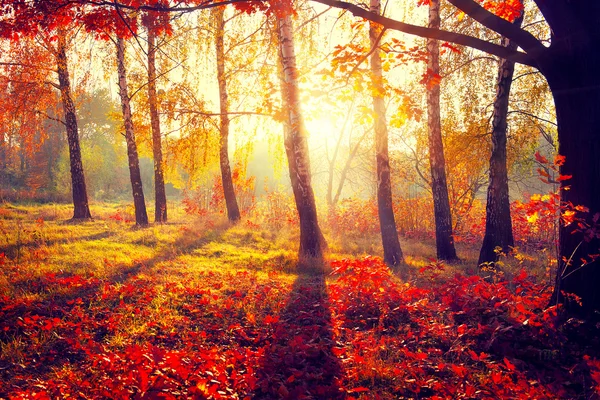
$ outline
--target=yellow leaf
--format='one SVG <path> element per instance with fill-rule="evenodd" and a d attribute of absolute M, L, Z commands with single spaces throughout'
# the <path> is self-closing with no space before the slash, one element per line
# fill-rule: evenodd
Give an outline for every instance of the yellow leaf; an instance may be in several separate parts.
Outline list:
<path fill-rule="evenodd" d="M 532 224 L 535 224 L 537 221 L 539 217 L 538 212 L 533 213 L 535 214 L 529 215 L 527 217 L 527 221 Z"/>

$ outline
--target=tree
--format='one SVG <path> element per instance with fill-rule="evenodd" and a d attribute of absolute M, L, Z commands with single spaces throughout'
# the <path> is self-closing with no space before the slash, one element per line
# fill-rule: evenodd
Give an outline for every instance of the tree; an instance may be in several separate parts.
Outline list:
<path fill-rule="evenodd" d="M 293 29 L 291 16 L 277 17 L 277 28 L 279 47 L 279 59 L 281 66 L 281 88 L 283 108 L 286 116 L 286 122 L 284 126 L 284 144 L 288 162 L 289 173 L 300 222 L 300 242 L 299 255 L 300 259 L 307 258 L 321 259 L 326 244 L 318 223 L 316 204 L 311 182 L 310 162 L 309 158 L 306 131 L 301 111 L 298 84 L 298 76 L 293 39 Z"/>
<path fill-rule="evenodd" d="M 161 132 L 156 89 L 156 82 L 157 78 L 156 69 L 156 17 L 153 13 L 149 13 L 145 19 L 147 27 L 148 37 L 147 61 L 148 65 L 148 105 L 150 113 L 152 137 L 152 148 L 154 163 L 155 212 L 155 222 L 162 223 L 167 222 L 167 206 L 164 177 Z"/>
<path fill-rule="evenodd" d="M 398 266 L 403 260 L 393 209 L 391 178 L 388 144 L 388 134 L 385 116 L 384 91 L 382 81 L 382 69 L 380 53 L 377 49 L 382 32 L 381 27 L 371 22 L 369 29 L 369 35 L 371 46 L 374 50 L 371 55 L 371 73 L 373 85 L 372 89 L 376 154 L 377 182 L 377 196 L 378 210 L 384 257 L 384 261 L 391 266 Z M 380 0 L 371 0 L 370 9 L 371 13 L 380 14 Z"/>
<path fill-rule="evenodd" d="M 118 81 L 120 94 L 127 147 L 129 170 L 135 209 L 136 225 L 144 226 L 148 225 L 148 219 L 145 202 L 139 164 L 139 160 L 135 138 L 130 103 L 130 99 L 128 93 L 125 64 L 124 41 L 121 36 L 117 36 L 116 42 L 117 56 Z"/>
<path fill-rule="evenodd" d="M 446 167 L 441 130 L 440 111 L 440 87 L 438 79 L 440 75 L 439 56 L 439 44 L 437 40 L 429 38 L 427 42 L 428 63 L 427 68 L 427 95 L 429 155 L 431 178 L 430 182 L 433 198 L 435 225 L 437 258 L 443 260 L 456 260 L 457 258 L 452 231 L 452 219 L 448 194 L 448 189 L 446 177 Z M 430 0 L 429 7 L 429 27 L 433 29 L 440 29 L 439 0 Z"/>
<path fill-rule="evenodd" d="M 514 244 L 510 207 L 507 162 L 507 119 L 510 91 L 514 73 L 515 62 L 501 58 L 498 70 L 497 89 L 492 120 L 492 149 L 490 159 L 486 209 L 486 224 L 483 242 L 480 252 L 478 263 L 480 266 L 485 263 L 496 262 L 497 256 L 496 247 L 500 247 L 503 253 L 507 253 Z M 513 51 L 517 51 L 517 44 L 503 36 L 502 44 Z M 514 22 L 515 26 L 520 27 L 523 20 L 523 12 Z"/>
<path fill-rule="evenodd" d="M 66 50 L 67 50 L 66 32 L 62 29 L 57 30 L 57 42 L 55 47 L 51 44 L 49 40 L 46 40 L 47 45 L 51 50 L 56 60 L 59 85 L 58 85 L 61 95 L 70 156 L 70 167 L 72 190 L 72 194 L 74 209 L 73 219 L 87 219 L 92 217 L 89 209 L 88 200 L 82 161 L 76 112 L 71 93 L 71 89 Z"/>
<path fill-rule="evenodd" d="M 466 15 L 493 31 L 515 42 L 523 51 L 511 49 L 467 35 L 414 25 L 383 17 L 351 3 L 337 0 L 314 0 L 327 5 L 348 10 L 354 15 L 374 21 L 388 28 L 423 37 L 433 38 L 467 46 L 513 61 L 538 68 L 547 80 L 554 99 L 557 116 L 559 153 L 567 159 L 561 167 L 561 174 L 573 177 L 560 183 L 563 188 L 568 186 L 570 190 L 561 190 L 563 203 L 586 206 L 590 210 L 584 220 L 588 226 L 595 226 L 594 216 L 600 212 L 600 156 L 600 133 L 600 76 L 597 72 L 600 68 L 600 55 L 597 50 L 600 43 L 600 25 L 597 20 L 600 13 L 600 3 L 583 0 L 534 0 L 552 32 L 550 46 L 544 46 L 536 37 L 483 7 L 473 0 L 447 0 Z M 597 253 L 600 246 L 600 239 L 585 240 L 579 235 L 572 233 L 574 227 L 562 225 L 559 234 L 559 250 L 561 258 L 557 271 L 555 299 L 566 305 L 568 311 L 588 316 L 600 309 L 600 292 L 596 289 L 600 278 L 600 269 L 596 265 L 600 260 L 596 259 L 586 264 L 582 261 Z M 521 10 L 501 1 L 499 9 L 509 19 L 516 17 Z M 571 293 L 581 298 L 581 306 L 578 302 L 569 300 L 563 293 Z"/>
<path fill-rule="evenodd" d="M 217 77 L 219 88 L 220 112 L 220 135 L 219 158 L 223 190 L 227 211 L 229 221 L 234 223 L 240 220 L 240 213 L 235 194 L 228 152 L 230 119 L 228 113 L 228 104 L 227 77 L 225 71 L 225 57 L 224 40 L 225 30 L 224 7 L 219 7 L 214 9 L 215 39 L 215 45 L 217 61 Z"/>
<path fill-rule="evenodd" d="M 528 31 L 515 26 L 511 22 L 522 10 L 520 3 L 510 0 L 484 3 L 488 10 L 474 0 L 447 0 L 465 15 L 489 29 L 515 42 L 520 50 L 512 50 L 498 44 L 467 35 L 414 25 L 382 16 L 352 3 L 340 0 L 312 0 L 326 5 L 347 10 L 355 15 L 377 23 L 386 28 L 468 46 L 513 61 L 538 68 L 545 77 L 553 95 L 557 116 L 559 151 L 567 159 L 561 167 L 562 176 L 573 176 L 570 180 L 563 179 L 560 185 L 571 189 L 562 191 L 562 202 L 589 207 L 589 212 L 580 223 L 585 229 L 596 226 L 595 214 L 600 213 L 600 139 L 598 132 L 600 123 L 600 55 L 597 51 L 600 41 L 600 2 L 585 0 L 533 0 L 551 29 L 551 42 L 547 47 Z M 87 26 L 97 26 L 105 24 L 107 12 L 115 14 L 113 6 L 141 10 L 174 11 L 190 11 L 214 7 L 220 4 L 195 1 L 185 5 L 168 8 L 153 1 L 99 2 L 88 0 L 73 1 L 69 0 L 27 2 L 20 0 L 14 0 L 3 3 L 0 36 L 18 40 L 19 33 L 36 31 L 38 26 L 48 29 L 69 24 L 76 18 L 82 18 Z M 559 243 L 561 258 L 557 275 L 556 298 L 567 305 L 570 310 L 589 315 L 600 308 L 600 293 L 596 289 L 600 276 L 600 268 L 596 268 L 597 258 L 586 264 L 582 261 L 597 253 L 600 246 L 600 239 L 587 234 L 585 241 L 580 234 L 571 234 L 574 228 L 572 224 L 560 228 Z M 268 10 L 272 6 L 284 15 L 289 2 L 242 2 L 235 3 L 245 11 Z M 563 291 L 581 297 L 582 305 L 565 299 Z M 81 7 L 82 3 L 91 7 Z"/>
<path fill-rule="evenodd" d="M 29 196 L 39 198 L 44 190 L 48 196 L 52 178 L 51 171 L 57 152 L 48 154 L 49 157 L 45 158 L 46 149 L 57 139 L 57 134 L 46 129 L 48 117 L 61 122 L 57 115 L 56 105 L 60 104 L 60 100 L 52 89 L 52 69 L 47 67 L 53 63 L 52 55 L 32 40 L 25 39 L 17 43 L 12 43 L 7 47 L 6 56 L 0 59 L 0 90 L 4 95 L 0 113 L 0 176 L 0 184 L 3 195 L 16 191 L 20 194 L 25 193 Z"/>

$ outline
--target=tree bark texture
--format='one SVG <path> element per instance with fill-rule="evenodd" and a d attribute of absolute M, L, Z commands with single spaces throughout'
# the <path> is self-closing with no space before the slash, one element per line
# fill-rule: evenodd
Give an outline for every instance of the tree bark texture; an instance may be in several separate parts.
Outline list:
<path fill-rule="evenodd" d="M 440 110 L 440 85 L 428 83 L 427 88 L 428 122 L 428 133 L 429 155 L 431 178 L 431 187 L 433 196 L 434 214 L 436 234 L 436 246 L 437 258 L 441 260 L 457 260 L 452 231 L 452 221 L 447 184 L 444 151 L 441 131 Z M 432 76 L 439 76 L 440 72 L 439 61 L 439 41 L 432 39 L 427 39 L 428 66 L 428 73 Z M 429 13 L 429 28 L 440 29 L 439 0 L 430 0 Z"/>
<path fill-rule="evenodd" d="M 148 225 L 148 219 L 145 202 L 142 184 L 137 147 L 135 140 L 129 97 L 127 88 L 126 71 L 124 61 L 124 42 L 122 38 L 118 36 L 117 41 L 117 63 L 119 92 L 120 96 L 125 130 L 125 136 L 127 147 L 129 169 L 135 210 L 136 224 L 142 226 Z"/>
<path fill-rule="evenodd" d="M 376 150 L 377 195 L 378 211 L 384 256 L 384 261 L 391 266 L 398 266 L 403 260 L 403 255 L 401 249 L 394 215 L 391 182 L 391 176 L 388 146 L 388 133 L 385 115 L 384 92 L 382 77 L 382 69 L 381 58 L 378 50 L 372 52 L 370 59 L 372 82 L 372 92 L 374 115 L 374 126 Z M 369 33 L 371 47 L 378 47 L 378 41 L 381 31 L 381 27 L 370 22 Z M 371 0 L 369 11 L 380 14 L 380 0 Z"/>
<path fill-rule="evenodd" d="M 151 123 L 153 156 L 154 162 L 154 178 L 155 200 L 155 222 L 162 223 L 167 222 L 167 206 L 162 157 L 162 142 L 156 90 L 156 79 L 157 79 L 155 62 L 156 52 L 156 37 L 154 24 L 151 22 L 148 27 L 148 50 L 147 54 L 148 64 L 148 99 Z"/>
<path fill-rule="evenodd" d="M 72 186 L 72 194 L 74 209 L 73 219 L 87 219 L 91 217 L 88 201 L 85 179 L 81 155 L 76 112 L 71 92 L 70 81 L 66 51 L 66 37 L 61 31 L 58 36 L 56 51 L 57 70 L 65 121 L 69 151 L 71 180 Z"/>
<path fill-rule="evenodd" d="M 284 132 L 284 144 L 288 161 L 289 173 L 300 223 L 300 240 L 299 259 L 310 258 L 321 259 L 325 248 L 326 244 L 318 223 L 317 213 L 314 195 L 311 182 L 311 173 L 306 132 L 300 106 L 296 61 L 293 40 L 293 29 L 291 17 L 278 18 L 277 24 L 282 80 L 282 89 L 283 103 L 287 117 L 287 122 Z"/>
<path fill-rule="evenodd" d="M 514 73 L 514 62 L 501 58 L 498 71 L 497 88 L 492 119 L 492 131 L 491 135 L 492 143 L 489 172 L 489 183 L 487 193 L 485 234 L 480 252 L 478 264 L 491 263 L 497 261 L 496 247 L 500 247 L 503 253 L 507 253 L 514 244 L 511 216 L 509 194 L 507 163 L 507 119 L 509 103 L 510 91 Z M 517 50 L 517 44 L 504 37 L 501 44 L 511 50 Z M 521 27 L 523 19 L 523 14 L 514 21 L 515 26 Z"/>
<path fill-rule="evenodd" d="M 220 104 L 220 146 L 219 157 L 222 182 L 228 217 L 229 221 L 234 223 L 240 220 L 240 213 L 235 193 L 228 153 L 228 144 L 230 121 L 228 114 L 228 105 L 227 78 L 225 71 L 225 59 L 224 38 L 225 30 L 224 7 L 218 7 L 214 9 L 214 19 L 216 31 L 216 36 L 215 41 L 216 47 L 217 69 L 217 76 L 219 88 Z"/>
<path fill-rule="evenodd" d="M 600 3 L 595 2 L 555 0 L 555 3 L 542 2 L 544 13 L 553 30 L 552 43 L 548 53 L 539 61 L 541 70 L 547 79 L 554 98 L 557 116 L 559 147 L 559 153 L 567 158 L 560 171 L 562 175 L 572 175 L 571 179 L 561 182 L 561 201 L 588 207 L 590 212 L 584 217 L 588 225 L 595 226 L 594 217 L 600 210 L 600 74 L 600 52 L 600 25 L 597 20 L 600 10 Z M 562 258 L 559 263 L 555 288 L 555 299 L 564 303 L 569 311 L 578 314 L 599 318 L 600 302 L 600 260 L 592 257 L 600 252 L 600 241 L 595 234 L 591 240 L 586 240 L 581 232 L 573 233 L 577 223 L 559 228 L 559 250 Z M 572 293 L 581 298 L 581 305 L 564 297 L 562 293 Z M 582 258 L 591 261 L 585 266 L 582 262 Z M 567 185 L 570 190 L 564 190 Z"/>

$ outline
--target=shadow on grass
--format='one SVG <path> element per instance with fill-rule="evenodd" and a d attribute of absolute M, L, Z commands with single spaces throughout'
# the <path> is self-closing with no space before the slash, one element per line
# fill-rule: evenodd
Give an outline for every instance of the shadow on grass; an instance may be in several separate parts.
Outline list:
<path fill-rule="evenodd" d="M 13 353 L 12 359 L 4 350 L 0 357 L 0 382 L 10 382 L 22 376 L 42 375 L 51 371 L 53 367 L 69 362 L 79 362 L 87 357 L 82 351 L 73 347 L 72 343 L 81 338 L 73 337 L 73 328 L 68 326 L 82 317 L 73 316 L 83 313 L 88 313 L 91 307 L 103 303 L 119 302 L 119 298 L 104 299 L 102 292 L 108 285 L 130 285 L 133 289 L 131 301 L 135 301 L 135 296 L 142 295 L 147 288 L 139 286 L 140 282 L 134 281 L 137 274 L 151 268 L 157 263 L 169 261 L 181 255 L 187 254 L 221 237 L 229 227 L 225 226 L 191 239 L 190 232 L 181 233 L 174 243 L 166 247 L 149 259 L 130 265 L 126 264 L 110 266 L 114 273 L 101 279 L 65 273 L 47 274 L 40 277 L 22 277 L 17 266 L 9 275 L 9 282 L 16 291 L 26 293 L 24 297 L 18 300 L 0 294 L 0 346 L 5 349 L 17 343 L 22 349 Z M 81 326 L 82 331 L 87 331 L 90 338 L 103 340 L 106 335 L 103 319 L 107 316 L 91 315 L 92 326 Z M 0 399 L 7 395 L 8 387 L 4 388 L 0 384 Z M 39 342 L 38 338 L 46 336 L 46 331 L 56 333 Z M 40 300 L 30 294 L 42 295 Z M 87 237 L 80 240 L 93 240 Z"/>
<path fill-rule="evenodd" d="M 40 238 L 39 240 L 29 241 L 24 243 L 20 243 L 4 246 L 0 246 L 0 253 L 4 253 L 7 258 L 16 259 L 19 253 L 26 249 L 36 249 L 42 246 L 51 246 L 59 244 L 65 244 L 77 241 L 81 242 L 99 240 L 109 238 L 117 233 L 107 230 L 95 234 L 79 237 L 75 240 L 66 238 L 53 240 Z"/>
<path fill-rule="evenodd" d="M 309 398 L 330 399 L 343 398 L 345 394 L 340 391 L 338 380 L 341 373 L 341 366 L 339 360 L 334 354 L 335 343 L 333 336 L 329 303 L 323 274 L 314 274 L 310 275 L 299 275 L 294 284 L 286 306 L 279 316 L 279 320 L 274 324 L 272 341 L 265 349 L 265 354 L 257 372 L 258 384 L 259 388 L 253 394 L 253 398 L 259 399 L 284 398 L 288 399 Z"/>

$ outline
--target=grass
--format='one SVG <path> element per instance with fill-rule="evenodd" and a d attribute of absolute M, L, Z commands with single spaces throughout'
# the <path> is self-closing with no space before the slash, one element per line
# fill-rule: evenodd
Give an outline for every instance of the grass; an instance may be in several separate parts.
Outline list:
<path fill-rule="evenodd" d="M 13 392 L 29 395 L 39 388 L 60 397 L 71 393 L 71 385 L 87 387 L 91 397 L 103 397 L 97 389 L 109 385 L 114 375 L 133 380 L 122 398 L 145 391 L 144 368 L 150 368 L 154 385 L 173 385 L 191 397 L 227 398 L 227 390 L 269 398 L 291 397 L 319 389 L 325 397 L 338 395 L 332 391 L 342 370 L 354 371 L 359 390 L 345 392 L 350 398 L 367 384 L 383 396 L 400 393 L 387 386 L 395 382 L 391 368 L 398 360 L 397 342 L 380 346 L 367 353 L 355 343 L 370 343 L 378 338 L 363 335 L 376 328 L 364 314 L 369 303 L 351 305 L 346 294 L 372 279 L 383 279 L 374 275 L 348 283 L 347 289 L 339 289 L 334 277 L 317 273 L 322 265 L 305 265 L 299 271 L 297 256 L 298 232 L 291 227 L 273 231 L 243 221 L 233 227 L 222 217 L 191 218 L 176 209 L 171 211 L 170 222 L 140 229 L 124 221 L 132 210 L 120 204 L 92 204 L 93 221 L 67 224 L 71 207 L 59 205 L 27 206 L 4 204 L 0 210 L 0 260 L 0 380 L 10 386 L 0 386 L 0 398 Z M 401 239 L 412 281 L 407 284 L 387 275 L 375 292 L 361 292 L 354 297 L 359 302 L 374 296 L 386 302 L 384 287 L 411 292 L 413 285 L 451 280 L 455 273 L 479 273 L 475 266 L 477 248 L 460 243 L 457 249 L 463 260 L 440 271 L 430 269 L 435 252 L 434 242 Z M 329 235 L 329 258 L 335 260 L 382 254 L 378 236 Z M 519 254 L 503 259 L 506 276 L 514 275 L 524 266 L 549 279 L 544 258 Z M 177 359 L 188 368 L 198 368 L 194 380 L 176 367 L 164 370 L 164 361 Z M 342 360 L 323 361 L 323 354 L 339 354 L 349 352 Z M 179 359 L 181 351 L 198 360 Z M 143 375 L 134 377 L 128 372 L 134 369 Z M 451 326 L 453 322 L 443 315 L 444 324 Z M 302 358 L 289 357 L 302 350 Z M 254 363 L 261 366 L 260 370 L 250 368 Z M 274 378 L 278 386 L 268 386 Z"/>

